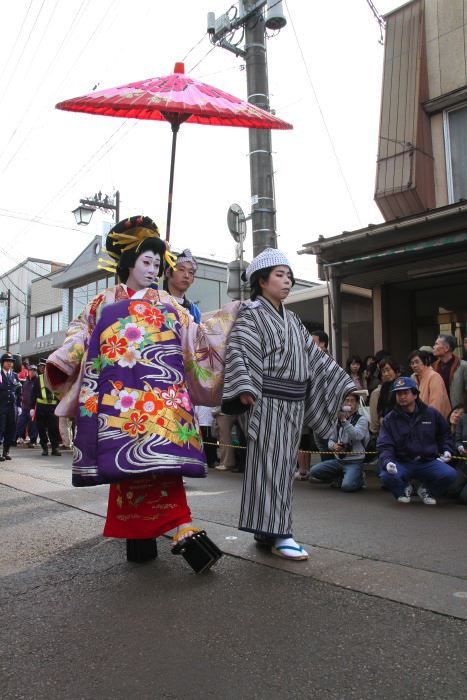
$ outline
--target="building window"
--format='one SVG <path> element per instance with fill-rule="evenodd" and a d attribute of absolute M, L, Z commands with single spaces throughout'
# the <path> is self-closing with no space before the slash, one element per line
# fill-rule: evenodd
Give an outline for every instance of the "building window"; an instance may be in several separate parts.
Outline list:
<path fill-rule="evenodd" d="M 7 325 L 4 324 L 0 325 L 0 347 L 2 348 L 6 347 L 6 326 Z"/>
<path fill-rule="evenodd" d="M 15 344 L 19 342 L 19 337 L 20 317 L 15 315 L 10 321 L 10 344 Z"/>
<path fill-rule="evenodd" d="M 448 188 L 448 195 L 449 203 L 453 203 L 463 199 L 467 199 L 467 106 L 464 106 L 444 112 L 445 143 L 446 141 L 446 157 Z"/>
<path fill-rule="evenodd" d="M 91 282 L 85 285 L 78 287 L 72 288 L 72 313 L 71 318 L 76 318 L 88 303 L 90 301 L 98 294 L 106 289 L 106 288 L 115 286 L 115 278 L 112 274 L 108 276 Z"/>
<path fill-rule="evenodd" d="M 226 283 L 224 282 L 202 278 L 195 278 L 195 281 L 188 291 L 187 295 L 189 299 L 195 302 L 199 307 L 202 313 L 212 311 L 219 309 L 226 294 Z"/>
<path fill-rule="evenodd" d="M 61 327 L 62 313 L 61 311 L 57 311 L 52 313 L 36 317 L 36 328 L 35 337 L 37 338 L 59 331 Z"/>

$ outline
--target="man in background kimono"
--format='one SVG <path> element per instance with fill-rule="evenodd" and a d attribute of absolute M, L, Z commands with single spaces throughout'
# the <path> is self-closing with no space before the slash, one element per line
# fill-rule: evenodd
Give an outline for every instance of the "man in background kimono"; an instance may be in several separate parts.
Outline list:
<path fill-rule="evenodd" d="M 65 395 L 56 411 L 58 415 L 76 416 L 76 435 L 74 443 L 73 485 L 82 486 L 111 483 L 104 535 L 127 539 L 127 560 L 143 561 L 157 557 L 156 536 L 172 533 L 175 544 L 195 532 L 181 476 L 205 477 L 206 469 L 203 447 L 193 415 L 193 402 L 212 406 L 220 401 L 225 339 L 235 317 L 236 303 L 220 311 L 206 324 L 197 326 L 187 311 L 165 292 L 153 287 L 170 257 L 153 221 L 147 217 L 137 216 L 119 222 L 108 234 L 106 249 L 112 260 L 101 260 L 109 271 L 115 268 L 121 282 L 94 298 L 77 319 L 71 323 L 64 345 L 48 358 L 46 373 L 50 388 Z"/>
<path fill-rule="evenodd" d="M 251 301 L 246 303 L 240 311 L 229 338 L 226 359 L 222 412 L 233 414 L 248 411 L 246 468 L 242 496 L 239 529 L 254 533 L 256 540 L 271 547 L 272 554 L 296 561 L 308 559 L 308 553 L 293 539 L 292 516 L 292 489 L 301 433 L 303 424 L 308 425 L 323 438 L 328 437 L 334 425 L 336 416 L 345 396 L 355 388 L 350 378 L 330 356 L 321 351 L 297 316 L 283 306 L 283 300 L 287 297 L 294 282 L 291 266 L 284 254 L 275 249 L 266 249 L 255 258 L 245 272 L 251 287 Z"/>
<path fill-rule="evenodd" d="M 196 323 L 200 323 L 201 319 L 201 312 L 198 306 L 185 295 L 193 283 L 199 265 L 189 249 L 185 249 L 177 256 L 175 268 L 167 266 L 165 270 L 164 288 L 170 295 L 176 299 L 179 304 L 188 310 Z"/>

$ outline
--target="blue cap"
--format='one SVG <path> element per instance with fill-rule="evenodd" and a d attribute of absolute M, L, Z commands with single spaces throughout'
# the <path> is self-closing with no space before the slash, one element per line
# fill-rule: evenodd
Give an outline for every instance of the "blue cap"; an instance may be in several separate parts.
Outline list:
<path fill-rule="evenodd" d="M 419 393 L 419 389 L 417 384 L 415 380 L 410 377 L 403 376 L 396 379 L 393 383 L 392 392 L 403 390 L 413 390 Z"/>

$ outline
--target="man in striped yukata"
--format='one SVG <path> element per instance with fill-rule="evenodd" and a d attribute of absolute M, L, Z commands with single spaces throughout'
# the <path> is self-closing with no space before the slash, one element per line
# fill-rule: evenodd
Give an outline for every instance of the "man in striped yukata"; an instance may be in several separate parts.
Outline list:
<path fill-rule="evenodd" d="M 292 537 L 292 491 L 302 426 L 307 425 L 325 439 L 330 435 L 344 397 L 356 388 L 350 378 L 331 357 L 320 350 L 296 315 L 284 307 L 282 302 L 287 297 L 294 282 L 291 266 L 284 254 L 276 249 L 268 248 L 258 255 L 246 269 L 246 279 L 250 282 L 251 298 L 241 309 L 229 337 L 226 358 L 222 411 L 229 414 L 248 413 L 246 468 L 242 496 L 239 529 L 253 533 L 257 541 L 271 547 L 272 554 L 296 561 L 308 559 L 308 554 Z"/>

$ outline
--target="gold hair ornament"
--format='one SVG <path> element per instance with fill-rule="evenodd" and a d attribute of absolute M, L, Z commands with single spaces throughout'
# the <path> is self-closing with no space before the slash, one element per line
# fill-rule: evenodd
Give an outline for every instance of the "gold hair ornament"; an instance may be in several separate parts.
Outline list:
<path fill-rule="evenodd" d="M 97 265 L 97 269 L 102 269 L 114 274 L 116 274 L 117 268 L 117 261 L 115 260 L 107 259 L 103 258 L 99 258 L 99 263 L 103 263 Z"/>
<path fill-rule="evenodd" d="M 143 241 L 149 238 L 160 238 L 159 232 L 145 227 L 138 226 L 130 229 L 131 233 L 127 232 L 118 232 L 114 231 L 108 234 L 108 237 L 114 241 L 116 245 L 121 247 L 121 253 L 125 252 L 133 248 L 137 248 Z"/>

